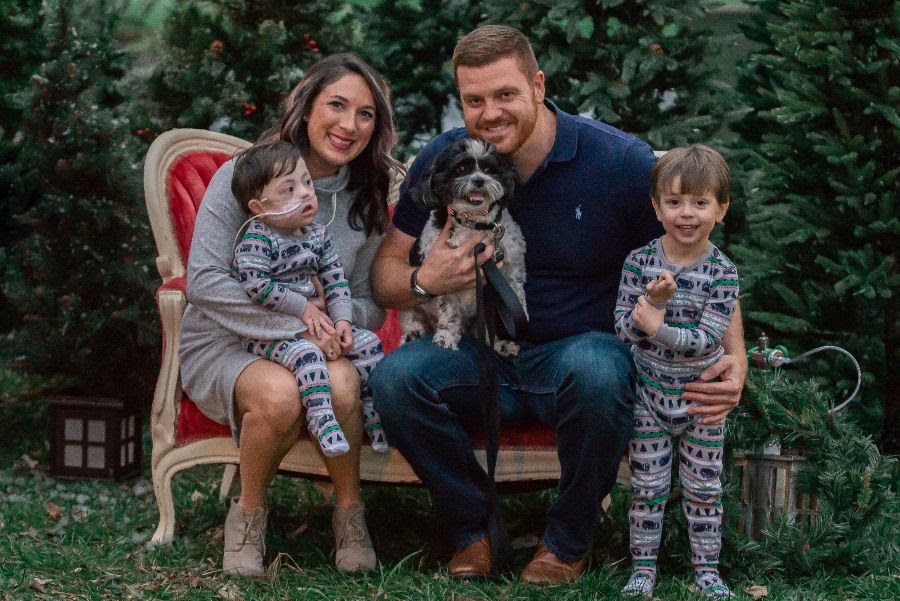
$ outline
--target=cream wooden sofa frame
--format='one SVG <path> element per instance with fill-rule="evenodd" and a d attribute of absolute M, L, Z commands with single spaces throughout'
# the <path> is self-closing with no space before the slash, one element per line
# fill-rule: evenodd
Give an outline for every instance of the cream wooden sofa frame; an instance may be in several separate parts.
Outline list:
<path fill-rule="evenodd" d="M 159 523 L 150 544 L 170 543 L 174 537 L 175 515 L 172 491 L 172 476 L 185 469 L 201 464 L 223 464 L 227 466 L 221 489 L 223 495 L 231 488 L 239 458 L 238 450 L 230 437 L 208 438 L 177 446 L 175 432 L 178 408 L 182 395 L 179 379 L 179 359 L 180 323 L 187 299 L 181 290 L 163 289 L 158 293 L 158 305 L 163 328 L 163 355 L 152 404 L 150 422 L 152 443 L 151 464 L 153 484 L 160 515 Z M 167 195 L 167 178 L 174 163 L 185 153 L 200 150 L 233 153 L 248 146 L 248 142 L 232 136 L 198 129 L 176 129 L 161 134 L 149 148 L 144 165 L 145 198 L 158 253 L 156 265 L 164 286 L 174 279 L 185 276 L 186 269 L 174 232 Z M 559 480 L 560 466 L 555 450 L 527 448 L 502 448 L 498 457 L 496 476 L 499 483 L 544 483 Z M 361 478 L 363 482 L 397 484 L 421 484 L 410 466 L 397 451 L 382 455 L 374 453 L 368 445 L 363 445 L 361 461 Z M 327 478 L 326 470 L 308 437 L 295 444 L 279 466 L 282 471 L 310 478 Z M 475 451 L 480 461 L 485 464 L 484 451 Z M 392 191 L 395 202 L 398 186 L 395 182 Z M 623 474 L 620 465 L 620 481 Z"/>

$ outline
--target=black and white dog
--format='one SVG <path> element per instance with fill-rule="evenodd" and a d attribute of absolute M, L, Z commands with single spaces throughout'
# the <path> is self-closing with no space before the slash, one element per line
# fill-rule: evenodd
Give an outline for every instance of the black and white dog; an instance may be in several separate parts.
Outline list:
<path fill-rule="evenodd" d="M 431 212 L 422 234 L 410 252 L 410 264 L 421 265 L 449 218 L 453 220 L 447 244 L 455 248 L 472 236 L 478 236 L 487 243 L 492 238 L 502 258 L 498 265 L 521 303 L 525 308 L 525 241 L 520 229 L 511 218 L 507 209 L 514 196 L 517 180 L 512 164 L 507 158 L 497 153 L 492 145 L 481 140 L 463 139 L 449 146 L 433 159 L 413 193 L 413 198 Z M 443 347 L 456 350 L 463 331 L 476 315 L 476 298 L 474 288 L 436 297 L 414 308 L 400 313 L 400 325 L 407 341 L 419 337 L 434 327 L 433 341 Z M 498 340 L 494 349 L 503 356 L 517 355 L 519 348 L 514 342 Z"/>

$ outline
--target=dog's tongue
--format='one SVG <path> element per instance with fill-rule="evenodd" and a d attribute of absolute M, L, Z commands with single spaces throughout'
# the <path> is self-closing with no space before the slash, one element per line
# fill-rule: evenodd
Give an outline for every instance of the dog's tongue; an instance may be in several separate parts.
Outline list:
<path fill-rule="evenodd" d="M 471 202 L 482 202 L 484 199 L 484 194 L 476 192 L 475 192 L 468 194 L 468 200 Z"/>

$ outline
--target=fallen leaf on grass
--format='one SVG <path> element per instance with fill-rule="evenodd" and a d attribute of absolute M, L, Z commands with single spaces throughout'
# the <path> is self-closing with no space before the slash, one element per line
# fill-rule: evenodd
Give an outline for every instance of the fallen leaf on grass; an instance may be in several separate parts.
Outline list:
<path fill-rule="evenodd" d="M 23 454 L 19 459 L 13 462 L 13 472 L 22 475 L 28 475 L 33 473 L 37 470 L 39 463 L 37 460 L 33 459 L 27 454 Z"/>
<path fill-rule="evenodd" d="M 34 578 L 31 583 L 30 586 L 31 589 L 42 594 L 46 593 L 45 585 L 52 583 L 52 579 Z"/>
<path fill-rule="evenodd" d="M 693 582 L 688 585 L 688 591 L 694 593 L 698 593 L 699 591 L 699 587 Z"/>
<path fill-rule="evenodd" d="M 48 515 L 52 520 L 57 521 L 61 520 L 62 514 L 62 510 L 59 506 L 52 502 L 47 502 L 45 505 L 45 509 Z"/>
<path fill-rule="evenodd" d="M 244 598 L 240 594 L 235 583 L 229 582 L 218 589 L 217 593 L 221 597 L 229 601 L 244 601 Z"/>
<path fill-rule="evenodd" d="M 207 496 L 203 493 L 197 490 L 193 491 L 190 497 L 191 502 L 195 503 L 205 498 Z"/>
<path fill-rule="evenodd" d="M 757 585 L 753 585 L 745 588 L 744 591 L 755 601 L 768 596 L 769 592 L 767 586 Z"/>
<path fill-rule="evenodd" d="M 308 522 L 304 522 L 294 530 L 286 534 L 287 540 L 291 541 L 295 540 L 308 529 Z"/>

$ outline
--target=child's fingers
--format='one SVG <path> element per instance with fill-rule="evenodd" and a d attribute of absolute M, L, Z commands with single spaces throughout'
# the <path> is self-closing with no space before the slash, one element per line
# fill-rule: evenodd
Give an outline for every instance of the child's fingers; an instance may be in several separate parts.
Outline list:
<path fill-rule="evenodd" d="M 326 334 L 331 335 L 335 334 L 335 329 L 328 319 L 324 317 L 319 321 L 319 326 L 320 330 Z"/>

